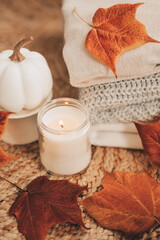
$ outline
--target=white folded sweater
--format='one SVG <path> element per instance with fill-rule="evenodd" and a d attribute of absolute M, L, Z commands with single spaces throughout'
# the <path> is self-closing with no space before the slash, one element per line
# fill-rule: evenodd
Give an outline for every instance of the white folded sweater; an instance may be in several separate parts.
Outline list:
<path fill-rule="evenodd" d="M 143 149 L 142 143 L 140 137 L 134 124 L 132 123 L 126 123 L 128 124 L 122 123 L 116 123 L 112 124 L 96 124 L 91 126 L 90 133 L 90 138 L 91 144 L 98 146 L 102 146 L 117 147 L 132 149 Z"/>
<path fill-rule="evenodd" d="M 122 79 L 124 80 L 144 76 L 158 72 L 160 72 L 160 49 L 160 43 L 148 43 L 135 49 L 123 53 L 119 58 L 117 64 L 117 71 L 118 79 L 116 79 L 111 69 L 102 63 L 95 59 L 85 47 L 85 40 L 87 35 L 91 28 L 80 19 L 76 15 L 73 10 L 76 7 L 78 12 L 87 22 L 92 23 L 92 18 L 98 8 L 107 8 L 120 3 L 139 3 L 139 0 L 76 0 L 64 0 L 63 6 L 64 22 L 65 23 L 64 28 L 65 44 L 63 52 L 64 58 L 68 68 L 70 77 L 70 81 L 73 86 L 79 87 L 83 87 L 110 82 L 114 82 Z M 136 18 L 145 25 L 149 36 L 157 40 L 160 40 L 160 0 L 143 0 L 144 4 L 137 8 Z"/>

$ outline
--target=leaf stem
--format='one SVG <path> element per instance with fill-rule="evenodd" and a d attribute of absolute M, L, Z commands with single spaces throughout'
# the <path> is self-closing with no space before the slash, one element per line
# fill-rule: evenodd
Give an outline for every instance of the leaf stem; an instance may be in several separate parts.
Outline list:
<path fill-rule="evenodd" d="M 155 219 L 158 224 L 160 224 L 160 222 L 157 217 L 154 216 Z"/>
<path fill-rule="evenodd" d="M 20 191 L 25 192 L 26 192 L 26 191 L 22 189 L 15 184 L 4 178 L 0 176 L 0 179 L 7 181 L 9 183 L 20 190 Z"/>
<path fill-rule="evenodd" d="M 76 8 L 74 8 L 74 11 L 77 16 L 84 22 L 91 27 L 95 29 L 97 28 L 93 25 L 91 24 L 90 24 L 81 17 L 78 13 Z"/>

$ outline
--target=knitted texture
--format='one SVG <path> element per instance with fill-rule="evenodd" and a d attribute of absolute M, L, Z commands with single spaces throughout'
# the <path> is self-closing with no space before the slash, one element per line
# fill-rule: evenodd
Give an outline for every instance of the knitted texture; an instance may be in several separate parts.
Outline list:
<path fill-rule="evenodd" d="M 152 120 L 160 114 L 160 73 L 156 73 L 145 77 L 134 79 L 124 81 L 124 80 L 118 82 L 112 83 L 102 84 L 85 88 L 81 88 L 79 92 L 79 99 L 88 109 L 90 113 L 91 118 L 91 122 L 94 124 L 98 123 L 113 122 L 120 122 L 143 121 L 148 121 Z"/>
<path fill-rule="evenodd" d="M 129 105 L 125 107 L 108 109 L 99 111 L 98 109 L 98 105 L 94 104 L 93 108 L 90 108 L 89 110 L 92 124 L 100 123 L 113 122 L 124 122 L 141 121 L 146 122 L 154 120 L 160 113 L 160 99 L 157 100 L 135 105 Z"/>

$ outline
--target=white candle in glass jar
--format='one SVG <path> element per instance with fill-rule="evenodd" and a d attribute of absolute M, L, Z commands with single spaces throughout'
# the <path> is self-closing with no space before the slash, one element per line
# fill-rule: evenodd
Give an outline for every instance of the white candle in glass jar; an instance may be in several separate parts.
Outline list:
<path fill-rule="evenodd" d="M 83 171 L 89 164 L 91 157 L 91 147 L 89 139 L 89 129 L 90 125 L 88 112 L 81 104 L 78 100 L 67 98 L 60 98 L 51 101 L 43 107 L 38 115 L 39 139 L 40 153 L 41 161 L 44 166 L 46 170 L 56 174 L 63 175 L 69 175 L 77 173 Z"/>

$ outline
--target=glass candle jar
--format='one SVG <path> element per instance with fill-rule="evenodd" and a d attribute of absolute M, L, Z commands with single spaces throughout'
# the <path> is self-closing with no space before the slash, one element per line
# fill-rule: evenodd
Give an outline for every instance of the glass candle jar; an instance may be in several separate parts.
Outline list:
<path fill-rule="evenodd" d="M 60 175 L 70 175 L 75 174 L 82 171 L 89 165 L 91 158 L 91 146 L 89 138 L 89 126 L 90 128 L 89 114 L 85 107 L 77 100 L 69 98 L 60 98 L 52 100 L 43 106 L 38 115 L 39 140 L 39 144 L 41 161 L 44 166 L 46 170 L 52 173 Z"/>

